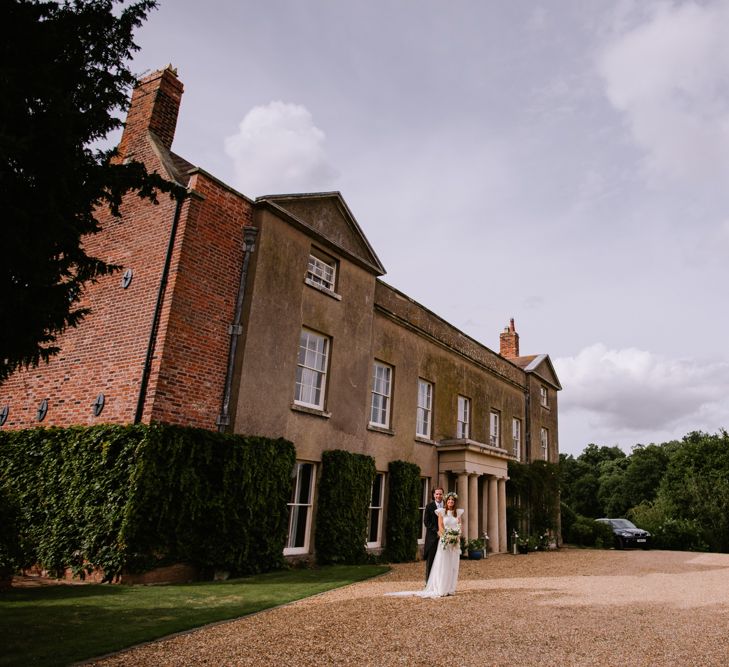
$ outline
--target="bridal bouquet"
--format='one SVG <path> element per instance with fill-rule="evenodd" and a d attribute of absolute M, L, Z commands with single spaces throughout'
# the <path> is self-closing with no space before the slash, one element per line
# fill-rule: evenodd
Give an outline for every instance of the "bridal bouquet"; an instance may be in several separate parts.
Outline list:
<path fill-rule="evenodd" d="M 460 548 L 460 539 L 461 535 L 460 530 L 456 529 L 446 529 L 440 539 L 441 543 L 442 543 L 444 548 Z"/>

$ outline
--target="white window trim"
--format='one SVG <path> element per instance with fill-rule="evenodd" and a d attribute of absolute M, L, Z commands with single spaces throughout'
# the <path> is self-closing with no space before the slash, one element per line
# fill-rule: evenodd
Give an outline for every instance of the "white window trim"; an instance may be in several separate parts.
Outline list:
<path fill-rule="evenodd" d="M 458 399 L 457 431 L 457 439 L 468 439 L 470 436 L 470 419 L 471 415 L 470 404 L 470 399 L 459 394 Z"/>
<path fill-rule="evenodd" d="M 391 405 L 393 378 L 393 367 L 380 361 L 375 360 L 373 364 L 372 385 L 370 407 L 370 418 L 369 425 L 382 428 L 390 429 Z M 383 398 L 384 408 L 384 421 L 376 421 L 373 419 L 375 406 L 375 396 L 379 396 Z M 387 393 L 381 393 L 376 387 L 378 378 L 377 373 L 378 368 L 384 369 L 387 373 L 387 385 L 386 387 Z"/>
<path fill-rule="evenodd" d="M 421 498 L 419 502 L 423 504 L 419 508 L 420 523 L 421 531 L 420 536 L 417 541 L 418 544 L 425 544 L 426 528 L 424 524 L 424 514 L 425 508 L 429 502 L 430 479 L 426 477 L 421 477 Z"/>
<path fill-rule="evenodd" d="M 323 411 L 325 406 L 326 396 L 327 378 L 331 338 L 302 327 L 299 343 L 299 349 L 297 352 L 297 379 L 295 383 L 294 404 Z M 304 334 L 311 335 L 324 341 L 324 368 L 320 369 L 308 366 L 299 362 L 298 358 L 301 350 L 301 339 Z M 313 373 L 320 374 L 322 378 L 319 403 L 311 403 L 303 400 L 297 397 L 299 390 L 298 374 L 300 368 L 305 369 Z M 312 385 L 305 385 L 308 387 Z"/>
<path fill-rule="evenodd" d="M 549 432 L 547 428 L 541 426 L 540 433 L 540 442 L 541 448 L 543 455 L 544 460 L 548 460 L 549 436 Z"/>
<path fill-rule="evenodd" d="M 432 413 L 433 391 L 433 384 L 419 377 L 418 384 L 418 402 L 416 414 L 416 435 L 427 439 L 431 439 L 432 425 Z M 421 386 L 426 387 L 426 401 L 427 405 L 421 405 Z M 421 432 L 421 422 L 425 427 L 424 432 Z M 424 415 L 424 419 L 421 419 L 421 414 Z"/>
<path fill-rule="evenodd" d="M 514 418 L 512 420 L 512 452 L 519 461 L 521 457 L 521 420 Z"/>
<path fill-rule="evenodd" d="M 310 252 L 305 279 L 306 283 L 329 293 L 336 294 L 337 266 L 337 261 L 318 250 L 313 248 Z"/>
<path fill-rule="evenodd" d="M 293 491 L 293 499 L 295 500 L 299 497 L 300 485 L 300 473 L 302 466 L 307 464 L 312 466 L 311 475 L 309 482 L 308 503 L 288 502 L 289 512 L 289 521 L 287 537 L 287 545 L 291 538 L 291 507 L 307 507 L 307 516 L 306 520 L 304 546 L 300 547 L 290 547 L 286 546 L 283 551 L 284 556 L 295 555 L 308 554 L 310 546 L 311 526 L 313 510 L 313 495 L 316 476 L 316 465 L 308 462 L 297 462 L 295 466 L 295 487 Z"/>
<path fill-rule="evenodd" d="M 490 410 L 489 437 L 490 446 L 500 448 L 501 430 L 500 426 L 501 416 L 499 411 L 495 410 Z"/>
<path fill-rule="evenodd" d="M 377 529 L 377 539 L 378 540 L 366 543 L 366 548 L 372 549 L 380 547 L 382 543 L 382 534 L 384 507 L 385 479 L 384 473 L 380 473 L 378 472 L 373 483 L 371 494 L 370 504 L 368 514 L 368 539 L 371 525 L 371 513 L 373 509 L 378 510 Z M 374 489 L 374 486 L 378 479 L 380 480 L 380 505 L 376 506 L 372 506 L 372 497 Z"/>
<path fill-rule="evenodd" d="M 549 407 L 548 389 L 545 385 L 540 385 L 540 404 L 545 408 Z"/>

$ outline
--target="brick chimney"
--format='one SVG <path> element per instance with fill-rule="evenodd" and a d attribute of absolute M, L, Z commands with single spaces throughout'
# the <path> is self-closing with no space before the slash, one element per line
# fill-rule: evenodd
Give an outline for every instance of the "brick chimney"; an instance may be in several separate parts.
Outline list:
<path fill-rule="evenodd" d="M 156 71 L 140 80 L 133 91 L 123 133 L 118 150 L 120 160 L 142 153 L 146 145 L 147 130 L 151 130 L 166 148 L 171 149 L 183 90 L 183 85 L 177 77 L 176 69 L 169 65 L 163 69 Z"/>
<path fill-rule="evenodd" d="M 519 357 L 519 334 L 516 332 L 514 320 L 512 317 L 509 324 L 500 335 L 500 355 L 506 358 L 514 358 Z"/>

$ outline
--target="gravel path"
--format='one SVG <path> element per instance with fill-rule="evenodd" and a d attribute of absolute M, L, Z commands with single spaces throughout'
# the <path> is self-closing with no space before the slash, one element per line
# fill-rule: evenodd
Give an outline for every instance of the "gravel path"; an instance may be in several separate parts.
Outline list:
<path fill-rule="evenodd" d="M 269 665 L 445 665 L 453 667 L 472 665 L 574 665 L 689 666 L 729 665 L 729 555 L 658 551 L 606 551 L 565 549 L 555 552 L 492 556 L 481 561 L 462 561 L 457 595 L 436 600 L 385 597 L 383 593 L 422 588 L 423 563 L 397 565 L 386 575 L 259 614 L 148 644 L 93 664 L 110 666 Z"/>

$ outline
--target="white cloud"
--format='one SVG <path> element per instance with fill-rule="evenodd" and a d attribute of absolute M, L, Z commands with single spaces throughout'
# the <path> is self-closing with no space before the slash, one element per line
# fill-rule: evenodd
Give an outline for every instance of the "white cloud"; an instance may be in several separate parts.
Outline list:
<path fill-rule="evenodd" d="M 315 125 L 311 114 L 304 106 L 276 101 L 267 105 L 255 107 L 248 112 L 239 124 L 238 133 L 225 139 L 225 153 L 234 160 L 235 185 L 244 192 L 257 195 L 301 191 L 321 191 L 330 189 L 336 174 L 327 157 L 325 147 L 326 134 Z"/>
<path fill-rule="evenodd" d="M 655 182 L 665 177 L 697 183 L 700 179 L 725 179 L 729 172 L 729 42 L 726 38 L 726 27 L 729 23 L 729 2 L 723 0 L 702 6 L 690 2 L 678 5 L 663 3 L 657 5 L 648 19 L 614 39 L 604 50 L 599 59 L 598 68 L 605 82 L 607 96 L 613 106 L 623 113 L 633 139 L 645 154 L 646 175 Z"/>
<path fill-rule="evenodd" d="M 633 349 L 611 350 L 599 343 L 583 349 L 575 356 L 555 360 L 555 365 L 564 389 L 560 399 L 560 412 L 568 416 L 576 412 L 588 413 L 590 422 L 603 434 L 611 432 L 615 435 L 628 432 L 660 433 L 673 430 L 682 426 L 688 430 L 698 428 L 692 424 L 706 424 L 705 429 L 711 429 L 705 420 L 708 414 L 717 419 L 726 418 L 729 413 L 727 402 L 729 394 L 729 363 L 723 361 L 715 363 L 678 359 L 666 359 L 643 350 Z M 596 440 L 587 436 L 587 441 L 583 445 Z"/>

